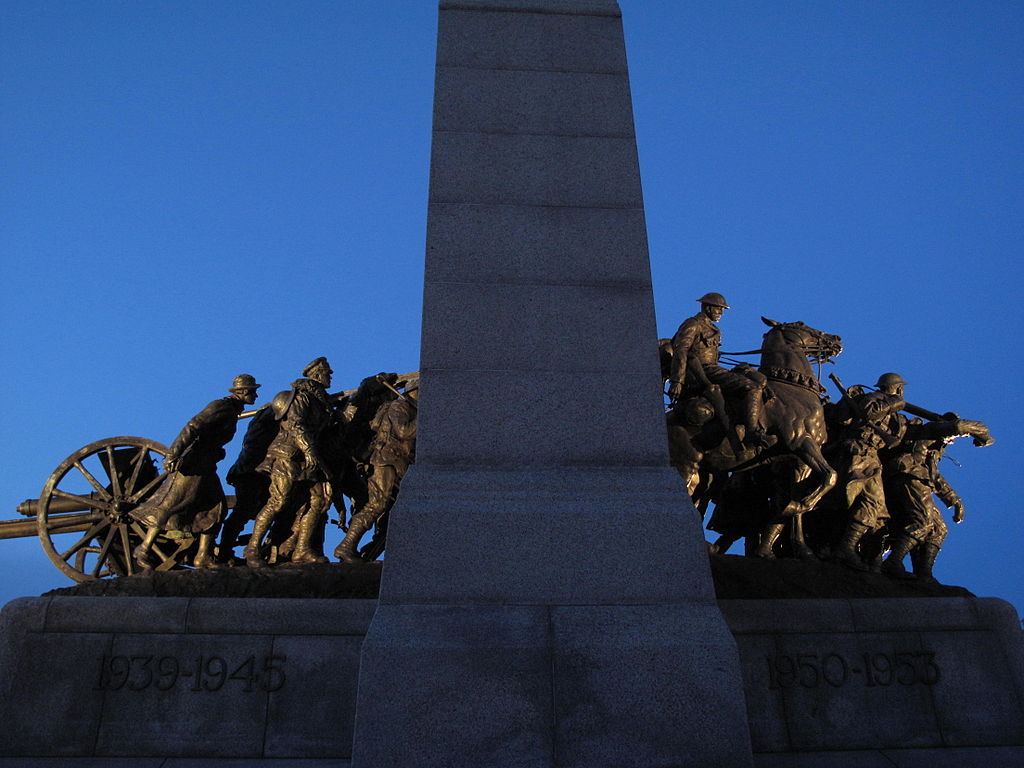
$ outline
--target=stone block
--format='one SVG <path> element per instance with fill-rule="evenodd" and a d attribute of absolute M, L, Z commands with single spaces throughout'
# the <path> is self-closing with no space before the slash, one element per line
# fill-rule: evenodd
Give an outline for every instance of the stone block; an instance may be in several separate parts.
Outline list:
<path fill-rule="evenodd" d="M 1010 747 L 962 748 L 951 747 L 910 750 L 884 750 L 882 754 L 890 761 L 892 768 L 1015 768 L 1024 765 L 1024 746 Z"/>
<path fill-rule="evenodd" d="M 1007 662 L 1007 676 L 1013 681 L 1018 698 L 1024 706 L 1024 630 L 1015 608 L 1009 602 L 996 598 L 982 598 L 975 601 L 980 623 L 995 634 L 1000 640 Z"/>
<path fill-rule="evenodd" d="M 385 611 L 379 608 L 362 651 L 353 764 L 378 768 L 433 768 L 442 763 L 448 768 L 534 768 L 551 765 L 551 660 L 547 609 L 542 606 L 496 607 L 389 605 Z M 384 733 L 379 730 L 381 723 L 389 724 Z"/>
<path fill-rule="evenodd" d="M 555 729 L 554 764 L 562 768 L 591 768 L 595 766 L 636 767 L 707 764 L 708 744 L 713 744 L 714 759 L 723 765 L 742 765 L 750 761 L 749 743 L 736 736 L 735 723 L 743 722 L 745 714 L 734 643 L 715 605 L 680 604 L 634 606 L 556 606 L 551 609 L 553 656 L 552 668 Z"/>
<path fill-rule="evenodd" d="M 266 634 L 269 628 L 287 627 L 291 635 L 365 635 L 376 606 L 376 600 L 316 600 L 264 598 L 256 600 L 209 598 L 196 598 L 191 601 L 188 614 L 187 631 L 192 633 L 215 634 Z"/>
<path fill-rule="evenodd" d="M 490 467 L 615 466 L 667 466 L 667 443 L 663 411 L 658 395 L 660 383 L 656 369 L 633 373 L 574 372 L 570 377 L 566 371 L 518 371 L 514 377 L 501 370 L 421 369 L 421 402 L 417 458 L 420 463 Z M 549 429 L 552 423 L 569 425 L 562 429 Z"/>
<path fill-rule="evenodd" d="M 923 647 L 934 654 L 935 663 L 941 672 L 941 682 L 932 689 L 944 745 L 963 746 L 1024 744 L 1024 703 L 1019 699 L 1012 675 L 1007 674 L 1009 662 L 999 638 L 995 633 L 984 631 L 942 632 L 921 632 Z"/>
<path fill-rule="evenodd" d="M 760 685 L 781 689 L 792 749 L 802 751 L 829 749 L 874 749 L 898 745 L 906 747 L 929 746 L 942 743 L 932 701 L 935 685 L 930 685 L 926 659 L 917 633 L 877 633 L 837 634 L 832 636 L 791 634 L 777 636 L 778 655 L 760 676 Z"/>
<path fill-rule="evenodd" d="M 4 737 L 0 745 L 0 755 L 29 755 L 63 756 L 92 755 L 104 700 L 104 691 L 97 685 L 101 659 L 110 648 L 110 635 L 96 633 L 78 633 L 73 636 L 31 632 L 23 635 L 11 649 L 14 664 L 3 672 L 9 676 L 9 697 L 5 702 Z M 4 643 L 14 639 L 5 634 Z"/>
<path fill-rule="evenodd" d="M 628 79 L 624 74 L 594 74 L 588 73 L 452 68 L 440 68 L 435 83 L 435 107 L 433 130 L 437 132 L 519 133 L 540 135 L 633 137 L 632 107 Z"/>
<path fill-rule="evenodd" d="M 746 708 L 752 746 L 755 752 L 765 752 L 786 751 L 790 746 L 782 691 L 778 686 L 764 685 L 765 665 L 779 656 L 776 637 L 768 634 L 734 634 L 739 654 L 742 660 L 741 671 L 745 693 Z"/>
<path fill-rule="evenodd" d="M 32 643 L 32 638 L 44 629 L 46 609 L 49 603 L 49 598 L 20 598 L 7 603 L 0 613 L 0 691 L 0 722 L 6 723 L 16 722 L 20 715 L 17 709 L 18 703 L 11 691 L 11 686 L 18 673 L 19 666 L 22 662 L 22 656 Z"/>
<path fill-rule="evenodd" d="M 558 371 L 564 374 L 563 386 L 575 396 L 578 381 L 592 374 L 656 370 L 657 348 L 650 340 L 656 336 L 654 313 L 649 289 L 625 287 L 427 282 L 423 299 L 432 316 L 423 329 L 421 369 L 444 368 L 456 364 L 462 369 L 502 371 Z M 444 340 L 458 338 L 458 347 L 447 346 Z M 657 389 L 650 390 L 648 399 L 657 403 Z M 637 322 L 639 315 L 649 322 Z M 607 391 L 600 398 L 607 403 Z M 659 429 L 664 432 L 663 417 Z"/>
<path fill-rule="evenodd" d="M 432 203 L 428 217 L 426 262 L 431 281 L 442 282 L 505 282 L 637 287 L 651 288 L 651 280 L 643 211 L 638 209 L 608 209 Z M 560 257 L 576 250 L 587 255 L 583 265 Z"/>
<path fill-rule="evenodd" d="M 564 14 L 611 16 L 620 16 L 617 0 L 442 0 L 439 4 L 440 10 L 470 10 Z"/>
<path fill-rule="evenodd" d="M 125 634 L 116 637 L 109 651 L 102 719 L 97 731 L 96 755 L 120 756 L 158 754 L 169 756 L 258 757 L 262 752 L 268 695 L 287 683 L 288 661 L 273 651 L 271 637 L 186 634 Z"/>
<path fill-rule="evenodd" d="M 605 16 L 576 14 L 577 7 L 582 13 L 598 11 L 607 4 L 578 4 L 562 3 L 567 13 L 501 13 L 441 7 L 436 63 L 440 67 L 467 67 L 481 69 L 520 69 L 623 74 L 628 71 L 622 39 L 621 19 L 609 12 Z M 542 9 L 531 3 L 537 11 L 554 10 L 547 2 Z"/>
<path fill-rule="evenodd" d="M 274 654 L 285 658 L 293 684 L 270 694 L 264 754 L 268 757 L 350 757 L 355 714 L 355 694 L 358 678 L 359 658 L 363 635 L 347 636 L 288 636 L 275 638 L 273 649 Z"/>
<path fill-rule="evenodd" d="M 792 600 L 779 599 L 775 600 L 723 600 L 718 603 L 733 634 L 798 633 L 835 633 L 854 631 L 853 615 L 849 600 L 811 599 L 798 599 Z"/>
<path fill-rule="evenodd" d="M 837 751 L 771 754 L 755 753 L 754 765 L 759 768 L 893 768 L 893 763 L 880 751 Z"/>
<path fill-rule="evenodd" d="M 429 200 L 433 203 L 500 203 L 530 205 L 617 208 L 642 208 L 642 200 L 635 142 L 631 138 L 574 137 L 465 133 L 435 133 L 433 138 Z"/>
<path fill-rule="evenodd" d="M 449 471 L 417 463 L 405 478 L 389 527 L 389 553 L 381 585 L 381 601 L 418 603 L 613 604 L 676 603 L 686 599 L 709 603 L 713 600 L 708 562 L 698 520 L 673 470 L 583 468 L 529 472 L 490 472 L 460 468 Z"/>
<path fill-rule="evenodd" d="M 0 757 L 0 768 L 167 768 L 170 764 L 163 757 L 137 758 L 117 758 L 103 757 L 99 758 L 81 757 L 70 758 L 64 757 L 28 757 L 6 758 Z M 210 766 L 211 762 L 206 762 L 204 766 Z"/>
<path fill-rule="evenodd" d="M 112 632 L 129 631 L 137 633 L 172 633 L 184 631 L 189 603 L 189 598 L 168 598 L 136 599 L 132 601 L 130 611 L 125 600 L 129 598 L 89 597 L 52 597 L 47 613 L 46 628 L 47 632 Z"/>
<path fill-rule="evenodd" d="M 860 631 L 883 631 L 891 629 L 915 630 L 922 629 L 935 629 L 958 630 L 977 628 L 978 618 L 974 605 L 976 600 L 969 598 L 889 598 L 884 600 L 874 599 L 853 599 L 849 601 L 853 613 L 855 626 Z"/>

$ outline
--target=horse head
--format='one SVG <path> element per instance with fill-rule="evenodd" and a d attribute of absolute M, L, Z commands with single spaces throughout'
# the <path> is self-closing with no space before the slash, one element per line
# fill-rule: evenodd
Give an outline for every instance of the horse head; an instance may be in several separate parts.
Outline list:
<path fill-rule="evenodd" d="M 782 323 L 763 317 L 762 321 L 771 328 L 764 335 L 764 343 L 762 347 L 765 356 L 770 352 L 782 352 L 788 349 L 797 351 L 809 361 L 818 364 L 830 361 L 842 352 L 842 341 L 838 335 L 830 334 L 811 327 L 802 322 Z"/>

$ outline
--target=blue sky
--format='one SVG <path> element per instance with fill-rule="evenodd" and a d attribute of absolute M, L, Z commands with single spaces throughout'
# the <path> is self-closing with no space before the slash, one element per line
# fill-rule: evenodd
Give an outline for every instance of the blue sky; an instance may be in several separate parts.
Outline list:
<path fill-rule="evenodd" d="M 85 443 L 113 435 L 140 435 L 170 442 L 188 418 L 244 371 L 258 376 L 265 396 L 285 387 L 319 354 L 331 358 L 337 388 L 351 388 L 366 374 L 417 368 L 436 19 L 432 0 L 317 2 L 5 2 L 0 9 L 0 256 L 2 260 L 3 365 L 0 517 L 14 518 L 17 503 L 36 494 L 59 461 Z M 936 570 L 941 580 L 1024 606 L 1019 505 L 1022 494 L 1020 311 L 1024 100 L 1024 7 L 1012 2 L 686 2 L 622 0 L 660 334 L 669 336 L 706 290 L 722 291 L 733 306 L 721 323 L 726 350 L 755 348 L 763 329 L 759 316 L 805 322 L 843 337 L 846 349 L 834 370 L 847 382 L 871 383 L 884 370 L 903 373 L 910 402 L 988 422 L 998 443 L 981 451 L 962 440 L 949 450 L 964 466 L 943 462 L 947 477 L 966 501 L 967 520 L 953 528 Z M 68 584 L 33 539 L 0 542 L 0 601 Z"/>

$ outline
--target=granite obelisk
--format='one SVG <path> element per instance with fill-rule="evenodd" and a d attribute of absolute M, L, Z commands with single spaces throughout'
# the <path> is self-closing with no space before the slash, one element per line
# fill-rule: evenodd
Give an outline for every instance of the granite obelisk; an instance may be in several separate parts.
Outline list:
<path fill-rule="evenodd" d="M 428 219 L 417 456 L 392 515 L 380 602 L 362 651 L 353 761 L 360 768 L 431 766 L 622 766 L 747 765 L 752 761 L 736 646 L 715 602 L 700 524 L 678 477 L 668 466 L 646 232 L 621 17 L 614 0 L 444 0 L 440 5 Z"/>

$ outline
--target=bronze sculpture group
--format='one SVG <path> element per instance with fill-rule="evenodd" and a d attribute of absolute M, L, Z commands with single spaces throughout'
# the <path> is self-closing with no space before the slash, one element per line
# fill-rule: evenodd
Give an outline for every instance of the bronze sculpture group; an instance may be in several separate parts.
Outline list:
<path fill-rule="evenodd" d="M 673 338 L 661 340 L 662 372 L 670 402 L 666 415 L 670 458 L 702 516 L 714 505 L 708 528 L 720 535 L 709 550 L 723 554 L 742 537 L 747 554 L 769 559 L 785 556 L 830 558 L 858 570 L 875 570 L 896 577 L 909 577 L 902 560 L 910 555 L 913 575 L 927 581 L 948 530 L 933 497 L 954 508 L 954 522 L 963 520 L 963 504 L 938 470 L 944 447 L 960 436 L 971 436 L 978 447 L 993 442 L 983 423 L 927 411 L 904 401 L 905 380 L 894 372 L 881 375 L 873 389 L 856 384 L 847 389 L 832 375 L 843 397 L 832 404 L 812 366 L 829 362 L 842 351 L 841 338 L 797 322 L 782 323 L 762 317 L 768 328 L 759 349 L 730 355 L 761 355 L 758 367 L 743 362 L 724 368 L 718 321 L 729 306 L 720 292 L 698 298 L 700 312 L 684 321 Z M 152 569 L 149 547 L 157 531 L 182 531 L 199 537 L 192 565 L 201 568 L 328 562 L 323 549 L 328 510 L 334 505 L 345 533 L 333 556 L 350 565 L 376 559 L 385 548 L 388 516 L 403 477 L 415 457 L 418 383 L 416 375 L 377 374 L 347 393 L 329 394 L 333 372 L 326 358 L 320 356 L 303 368 L 302 376 L 255 413 L 226 481 L 235 488 L 235 503 L 230 512 L 216 469 L 245 404 L 254 403 L 259 385 L 248 373 L 235 377 L 229 396 L 212 402 L 188 422 L 169 450 L 164 481 L 152 496 L 130 513 L 151 531 L 132 554 L 138 568 Z M 372 539 L 360 549 L 360 541 L 372 529 Z"/>
<path fill-rule="evenodd" d="M 963 520 L 963 504 L 938 470 L 938 461 L 947 445 L 958 437 L 970 436 L 978 447 L 994 443 L 984 423 L 959 418 L 955 413 L 936 414 L 904 401 L 905 381 L 895 372 L 880 375 L 873 392 L 860 385 L 846 390 L 834 375 L 843 397 L 831 404 L 812 366 L 830 361 L 842 351 L 841 338 L 798 323 L 781 323 L 761 318 L 769 327 L 760 349 L 735 354 L 761 354 L 759 368 L 742 363 L 728 370 L 720 366 L 720 333 L 715 323 L 729 307 L 721 293 L 707 293 L 698 300 L 702 311 L 683 322 L 673 339 L 661 340 L 662 370 L 671 403 L 666 416 L 671 460 L 685 481 L 697 507 L 703 515 L 712 503 L 716 506 L 707 528 L 720 534 L 710 551 L 722 554 L 743 537 L 747 554 L 772 559 L 782 554 L 808 558 L 827 557 L 859 570 L 875 570 L 897 577 L 909 577 L 902 561 L 909 553 L 915 577 L 932 581 L 932 566 L 948 531 L 933 496 L 955 509 L 954 522 Z M 789 541 L 779 541 L 788 526 Z"/>
<path fill-rule="evenodd" d="M 158 531 L 200 532 L 199 545 L 190 564 L 201 569 L 243 564 L 255 569 L 266 567 L 268 562 L 300 564 L 328 562 L 322 550 L 328 509 L 335 504 L 343 523 L 347 507 L 352 512 L 345 537 L 334 556 L 350 564 L 373 560 L 383 551 L 388 516 L 403 475 L 414 458 L 417 379 L 382 373 L 364 380 L 356 391 L 329 394 L 333 372 L 326 358 L 320 356 L 304 367 L 301 377 L 256 412 L 246 432 L 240 454 L 226 475 L 237 494 L 230 512 L 215 466 L 225 455 L 223 446 L 231 440 L 243 406 L 254 402 L 259 385 L 248 373 L 236 376 L 228 397 L 214 401 L 189 421 L 173 444 L 165 463 L 166 476 L 157 491 L 130 514 L 150 526 L 150 533 L 132 554 L 138 568 L 152 570 L 149 548 Z M 370 528 L 376 529 L 372 541 L 359 551 L 359 542 Z M 236 558 L 235 548 L 244 545 L 243 558 Z M 254 525 L 247 537 L 241 534 L 250 521 Z M 213 544 L 219 529 L 220 537 L 215 550 Z"/>

